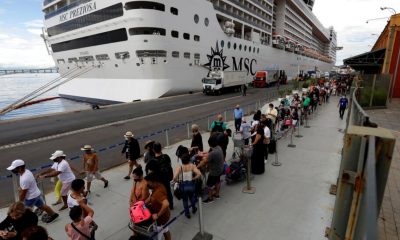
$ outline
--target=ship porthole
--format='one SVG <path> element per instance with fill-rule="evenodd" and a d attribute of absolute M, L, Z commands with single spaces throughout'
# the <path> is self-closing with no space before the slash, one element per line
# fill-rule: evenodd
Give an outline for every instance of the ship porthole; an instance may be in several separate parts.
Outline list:
<path fill-rule="evenodd" d="M 244 49 L 244 51 L 247 51 L 247 46 L 245 44 Z"/>
<path fill-rule="evenodd" d="M 251 52 L 251 46 L 249 46 L 249 52 Z"/>
<path fill-rule="evenodd" d="M 259 47 L 257 50 L 257 53 L 259 53 Z"/>
<path fill-rule="evenodd" d="M 237 47 L 237 44 L 235 42 L 233 47 L 235 51 Z"/>
<path fill-rule="evenodd" d="M 231 46 L 231 42 L 228 41 L 227 46 L 229 50 Z"/>
<path fill-rule="evenodd" d="M 197 24 L 199 21 L 199 17 L 196 13 L 194 16 L 194 22 Z"/>
<path fill-rule="evenodd" d="M 239 50 L 241 51 L 242 47 L 241 43 L 239 46 Z"/>
<path fill-rule="evenodd" d="M 222 40 L 221 43 L 221 48 L 224 48 L 224 40 Z"/>
<path fill-rule="evenodd" d="M 118 64 L 115 64 L 116 69 L 118 66 Z"/>
<path fill-rule="evenodd" d="M 141 63 L 136 63 L 136 67 L 137 65 L 139 68 L 140 64 Z"/>
<path fill-rule="evenodd" d="M 209 24 L 209 19 L 207 18 L 205 18 L 204 22 L 205 26 L 208 26 Z"/>

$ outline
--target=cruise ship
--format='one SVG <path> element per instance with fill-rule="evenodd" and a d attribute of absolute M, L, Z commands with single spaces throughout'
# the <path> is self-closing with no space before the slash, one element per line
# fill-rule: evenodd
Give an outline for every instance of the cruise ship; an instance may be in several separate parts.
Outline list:
<path fill-rule="evenodd" d="M 129 0 L 43 0 L 44 22 L 43 37 L 64 81 L 59 88 L 59 96 L 87 102 L 106 103 L 128 102 L 144 100 L 197 91 L 202 89 L 201 79 L 213 70 L 246 72 L 246 81 L 251 82 L 256 71 L 265 70 L 284 70 L 289 79 L 310 71 L 330 71 L 336 60 L 336 33 L 332 27 L 326 29 L 312 12 L 314 0 L 149 0 L 145 1 Z"/>

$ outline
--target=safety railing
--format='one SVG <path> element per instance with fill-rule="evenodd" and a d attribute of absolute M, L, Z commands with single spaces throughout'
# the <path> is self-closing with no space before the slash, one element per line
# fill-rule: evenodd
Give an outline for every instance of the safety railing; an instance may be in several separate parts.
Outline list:
<path fill-rule="evenodd" d="M 376 124 L 370 123 L 368 114 L 363 110 L 358 101 L 358 94 L 359 88 L 355 87 L 351 97 L 350 110 L 349 110 L 339 173 L 337 185 L 336 198 L 331 226 L 326 231 L 326 236 L 330 239 L 378 239 L 377 220 L 382 202 L 386 184 L 394 150 L 395 139 L 388 129 L 381 128 L 377 128 Z"/>
<path fill-rule="evenodd" d="M 234 108 L 221 109 L 219 112 L 212 113 L 195 119 L 188 119 L 187 121 L 175 124 L 164 129 L 161 129 L 150 133 L 135 137 L 139 142 L 140 146 L 144 146 L 145 142 L 149 140 L 153 140 L 159 142 L 164 146 L 167 147 L 174 143 L 184 140 L 190 139 L 192 134 L 191 127 L 192 124 L 197 124 L 202 129 L 208 131 L 211 124 L 217 117 L 220 113 L 224 117 L 224 121 L 230 121 L 234 120 L 233 113 Z M 120 151 L 125 142 L 120 142 L 105 146 L 100 146 L 96 147 L 96 151 L 101 159 L 115 159 L 106 166 L 102 165 L 102 169 L 108 169 L 119 165 L 125 162 L 120 156 Z M 262 99 L 256 99 L 250 103 L 241 105 L 245 115 L 249 115 L 259 109 L 266 104 L 279 97 L 278 92 L 275 90 L 267 93 Z M 13 195 L 13 190 L 10 188 L 9 190 L 3 189 L 5 194 L 0 199 L 0 206 L 6 205 L 17 199 L 17 195 Z M 12 186 L 11 182 L 14 175 L 10 174 L 8 175 L 0 175 L 0 182 L 1 186 Z M 67 160 L 74 164 L 82 158 L 82 152 L 78 152 L 75 154 L 70 154 Z M 53 164 L 45 164 L 45 165 L 32 168 L 28 166 L 34 174 L 50 167 Z M 51 189 L 51 185 L 48 181 L 43 183 L 43 188 L 46 193 Z M 14 183 L 19 180 L 14 179 Z M 2 184 L 2 182 L 7 182 L 7 184 Z"/>

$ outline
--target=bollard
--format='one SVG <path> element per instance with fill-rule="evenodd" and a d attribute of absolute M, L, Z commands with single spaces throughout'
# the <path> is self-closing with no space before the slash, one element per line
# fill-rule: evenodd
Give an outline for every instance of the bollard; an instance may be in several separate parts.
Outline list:
<path fill-rule="evenodd" d="M 185 124 L 187 125 L 187 136 L 189 140 L 190 138 L 190 128 L 189 123 Z"/>
<path fill-rule="evenodd" d="M 246 181 L 246 185 L 247 186 L 243 187 L 242 192 L 245 193 L 250 194 L 254 194 L 256 192 L 256 188 L 255 187 L 251 187 L 251 181 L 250 177 L 251 173 L 251 157 L 247 157 L 247 168 Z"/>
<path fill-rule="evenodd" d="M 297 146 L 293 144 L 293 135 L 294 127 L 292 126 L 290 137 L 290 144 L 289 142 L 288 147 L 294 148 Z"/>
<path fill-rule="evenodd" d="M 299 119 L 297 123 L 298 127 L 298 131 L 296 136 L 295 134 L 295 137 L 300 138 L 304 137 L 300 134 L 301 123 L 300 125 L 300 121 Z"/>
<path fill-rule="evenodd" d="M 165 130 L 166 142 L 166 146 L 163 148 L 169 148 L 170 144 L 169 142 L 169 138 L 168 129 Z"/>
<path fill-rule="evenodd" d="M 13 185 L 14 195 L 15 202 L 18 202 L 19 200 L 19 193 L 18 188 L 19 190 L 19 183 L 18 185 L 19 180 L 18 178 L 20 177 L 16 176 L 18 175 L 12 174 L 12 181 Z"/>
<path fill-rule="evenodd" d="M 306 125 L 305 124 L 304 128 L 310 128 L 310 126 L 308 124 L 308 115 L 309 117 L 308 112 L 305 117 L 305 121 Z"/>
<path fill-rule="evenodd" d="M 207 127 L 208 131 L 212 130 L 210 128 L 210 118 L 211 117 L 207 116 Z"/>
<path fill-rule="evenodd" d="M 225 109 L 224 114 L 224 120 L 227 121 L 227 111 Z"/>
<path fill-rule="evenodd" d="M 273 166 L 279 166 L 283 165 L 279 162 L 278 155 L 278 140 L 276 140 L 276 148 L 275 157 L 275 161 L 270 164 Z"/>
<path fill-rule="evenodd" d="M 205 232 L 204 227 L 204 223 L 202 205 L 202 198 L 200 195 L 198 198 L 199 222 L 199 227 L 200 231 L 194 236 L 193 240 L 209 240 L 213 239 L 213 235 L 212 235 L 209 233 Z"/>

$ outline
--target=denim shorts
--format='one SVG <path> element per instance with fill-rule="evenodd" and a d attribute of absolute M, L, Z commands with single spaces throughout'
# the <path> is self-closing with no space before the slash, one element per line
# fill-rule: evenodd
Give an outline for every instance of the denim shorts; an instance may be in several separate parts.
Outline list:
<path fill-rule="evenodd" d="M 40 208 L 45 205 L 44 201 L 41 194 L 37 197 L 32 199 L 25 199 L 24 202 L 25 206 L 30 207 L 36 206 L 36 207 Z"/>

